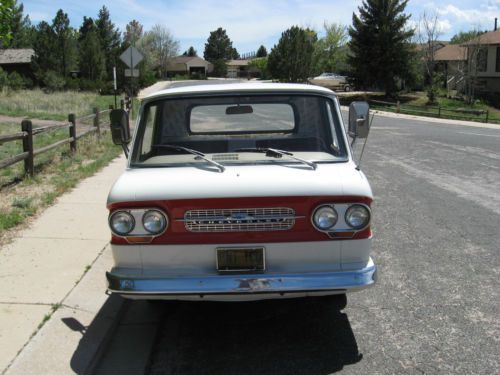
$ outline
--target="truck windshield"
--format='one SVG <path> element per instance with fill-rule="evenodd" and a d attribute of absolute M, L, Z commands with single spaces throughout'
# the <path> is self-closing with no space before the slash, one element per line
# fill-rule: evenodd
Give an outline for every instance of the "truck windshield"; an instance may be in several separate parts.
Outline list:
<path fill-rule="evenodd" d="M 291 163 L 303 161 L 318 162 L 333 162 L 346 160 L 347 154 L 339 118 L 333 100 L 327 97 L 311 95 L 236 95 L 231 96 L 178 98 L 157 100 L 146 104 L 143 109 L 132 152 L 132 166 L 140 167 L 202 163 L 208 158 L 221 164 L 242 163 L 277 163 L 282 162 Z M 281 157 L 269 157 L 269 153 L 257 152 L 262 149 L 274 149 L 286 151 Z M 182 148 L 193 150 L 200 153 L 199 155 L 183 151 Z M 256 152 L 250 152 L 253 148 Z"/>

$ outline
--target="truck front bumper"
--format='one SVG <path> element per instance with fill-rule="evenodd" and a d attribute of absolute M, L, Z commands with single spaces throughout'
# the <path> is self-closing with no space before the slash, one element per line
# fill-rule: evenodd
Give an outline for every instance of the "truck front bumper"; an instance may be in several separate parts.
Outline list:
<path fill-rule="evenodd" d="M 274 298 L 321 294 L 340 294 L 360 290 L 373 285 L 377 279 L 377 269 L 371 258 L 364 268 L 355 270 L 320 273 L 276 274 L 224 274 L 199 277 L 180 276 L 176 277 L 146 277 L 131 275 L 116 269 L 106 273 L 109 291 L 126 297 L 135 298 L 159 299 L 163 298 L 174 299 L 186 299 L 182 297 L 206 298 L 208 300 L 217 300 L 219 296 L 229 300 Z M 237 298 L 246 296 L 252 298 Z"/>

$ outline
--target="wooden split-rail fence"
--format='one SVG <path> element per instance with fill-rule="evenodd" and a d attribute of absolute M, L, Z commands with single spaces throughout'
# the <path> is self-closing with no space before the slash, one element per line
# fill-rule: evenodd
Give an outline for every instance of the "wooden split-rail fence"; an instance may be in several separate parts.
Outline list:
<path fill-rule="evenodd" d="M 80 138 L 92 133 L 96 133 L 99 137 L 106 126 L 109 127 L 109 121 L 102 122 L 103 115 L 110 112 L 114 107 L 109 105 L 109 109 L 105 110 L 94 109 L 92 114 L 77 118 L 74 114 L 68 114 L 68 123 L 64 125 L 52 125 L 37 127 L 33 127 L 32 121 L 28 119 L 21 121 L 21 132 L 12 134 L 0 135 L 0 145 L 4 143 L 20 140 L 22 141 L 23 152 L 19 154 L 0 160 L 0 169 L 8 167 L 19 162 L 24 161 L 24 169 L 26 174 L 30 176 L 34 176 L 34 159 L 38 156 L 62 145 L 69 144 L 71 152 L 75 153 L 77 149 L 77 143 Z M 47 132 L 59 130 L 68 128 L 69 133 L 69 137 L 58 141 L 52 144 L 36 149 L 35 150 L 33 140 L 34 136 Z M 89 121 L 93 119 L 93 125 L 86 125 L 79 123 L 77 132 L 77 122 L 84 120 Z"/>

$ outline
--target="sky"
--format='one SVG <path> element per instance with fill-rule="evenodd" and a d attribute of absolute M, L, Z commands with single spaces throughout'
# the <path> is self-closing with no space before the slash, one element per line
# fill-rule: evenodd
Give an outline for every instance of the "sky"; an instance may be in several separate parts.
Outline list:
<path fill-rule="evenodd" d="M 97 0 L 17 0 L 24 4 L 24 10 L 34 24 L 43 20 L 51 22 L 58 9 L 63 9 L 68 15 L 73 27 L 79 28 L 84 16 L 96 17 L 99 9 L 104 5 L 108 8 L 113 22 L 122 32 L 130 20 L 135 19 L 144 25 L 144 32 L 157 23 L 166 26 L 180 43 L 180 53 L 192 46 L 197 50 L 199 55 L 203 55 L 204 45 L 211 31 L 223 26 L 240 54 L 255 51 L 262 44 L 269 50 L 277 43 L 283 31 L 294 25 L 313 28 L 321 35 L 324 22 L 348 25 L 352 24 L 352 15 L 361 4 L 362 0 L 231 0 L 153 0 L 149 1 L 129 0 L 115 0 L 111 1 Z M 440 40 L 448 40 L 457 32 L 475 29 L 492 30 L 494 26 L 494 17 L 500 18 L 500 0 L 409 0 L 405 13 L 411 15 L 410 24 L 415 25 L 424 12 L 431 15 L 437 14 L 440 28 Z"/>

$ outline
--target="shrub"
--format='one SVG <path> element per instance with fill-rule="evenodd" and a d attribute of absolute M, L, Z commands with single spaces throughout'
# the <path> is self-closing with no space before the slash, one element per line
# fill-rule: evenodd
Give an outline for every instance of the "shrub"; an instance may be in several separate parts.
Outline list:
<path fill-rule="evenodd" d="M 66 82 L 65 79 L 56 73 L 52 71 L 48 71 L 44 74 L 43 79 L 43 83 L 48 91 L 58 91 L 62 90 L 65 86 Z"/>
<path fill-rule="evenodd" d="M 8 84 L 8 76 L 6 72 L 0 67 L 0 89 L 7 86 Z"/>
<path fill-rule="evenodd" d="M 67 90 L 74 91 L 78 91 L 80 87 L 80 82 L 78 78 L 73 78 L 69 77 L 67 78 L 66 79 L 66 84 L 65 86 Z"/>
<path fill-rule="evenodd" d="M 18 90 L 23 88 L 25 83 L 23 78 L 20 74 L 16 72 L 13 72 L 8 75 L 8 86 L 13 90 Z"/>
<path fill-rule="evenodd" d="M 99 81 L 82 78 L 81 80 L 80 78 L 80 89 L 84 91 L 88 91 L 97 92 L 101 90 L 101 82 Z"/>
<path fill-rule="evenodd" d="M 218 59 L 213 62 L 214 67 L 213 74 L 213 75 L 217 77 L 225 77 L 227 73 L 227 66 L 224 60 L 222 59 Z"/>

